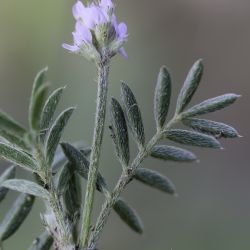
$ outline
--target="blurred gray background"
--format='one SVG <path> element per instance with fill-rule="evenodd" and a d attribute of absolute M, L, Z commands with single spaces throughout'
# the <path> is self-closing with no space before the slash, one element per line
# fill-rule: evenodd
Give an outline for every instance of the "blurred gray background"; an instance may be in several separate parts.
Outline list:
<path fill-rule="evenodd" d="M 143 219 L 145 226 L 145 234 L 141 236 L 136 235 L 113 213 L 102 237 L 99 249 L 106 250 L 166 250 L 248 250 L 250 246 L 250 214 L 249 125 L 249 81 L 250 55 L 249 51 L 250 39 L 250 0 L 182 0 L 128 1 L 116 0 L 118 20 L 128 23 L 129 40 L 125 47 L 130 59 L 124 60 L 118 56 L 112 62 L 109 96 L 119 97 L 120 80 L 124 80 L 131 85 L 141 107 L 148 140 L 154 133 L 153 107 L 152 102 L 156 77 L 160 66 L 165 63 L 172 71 L 173 87 L 172 112 L 174 107 L 174 102 L 188 70 L 196 59 L 204 58 L 205 74 L 202 83 L 193 100 L 193 104 L 207 98 L 212 97 L 228 92 L 235 92 L 243 95 L 236 104 L 223 111 L 207 116 L 218 121 L 227 122 L 236 127 L 244 137 L 240 139 L 222 141 L 225 151 L 191 149 L 199 156 L 200 164 L 177 164 L 170 162 L 160 162 L 152 159 L 145 161 L 144 166 L 158 170 L 167 175 L 176 184 L 179 197 L 175 198 L 134 182 L 123 195 L 136 209 Z M 25 0 L 0 0 L 0 107 L 27 126 L 27 110 L 32 81 L 37 71 L 47 65 L 49 66 L 48 78 L 51 82 L 53 88 L 67 84 L 67 88 L 60 108 L 77 105 L 77 109 L 66 131 L 64 139 L 69 141 L 82 140 L 91 143 L 94 116 L 96 92 L 96 74 L 95 67 L 83 58 L 68 53 L 61 48 L 61 42 L 71 42 L 74 23 L 71 13 L 71 8 L 74 1 L 50 0 L 37 1 Z M 26 250 L 30 243 L 41 231 L 39 213 L 44 210 L 42 203 L 38 201 L 33 212 L 18 233 L 4 244 L 6 250 Z M 101 170 L 109 181 L 113 186 L 121 171 L 120 167 L 114 155 L 107 128 L 102 156 Z M 12 193 L 0 207 L 0 219 L 11 204 L 16 194 Z M 97 195 L 96 212 L 100 209 L 102 198 Z M 0 165 L 7 166 L 2 161 Z M 25 176 L 21 171 L 19 176 Z"/>

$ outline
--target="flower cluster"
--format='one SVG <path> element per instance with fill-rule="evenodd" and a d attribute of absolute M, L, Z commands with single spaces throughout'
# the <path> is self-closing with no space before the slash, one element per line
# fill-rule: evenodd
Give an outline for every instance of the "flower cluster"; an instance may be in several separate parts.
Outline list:
<path fill-rule="evenodd" d="M 83 55 L 89 59 L 96 61 L 100 61 L 103 56 L 107 57 L 113 57 L 118 51 L 125 59 L 127 55 L 123 47 L 123 46 L 127 39 L 127 27 L 125 23 L 118 23 L 116 17 L 114 13 L 114 6 L 111 0 L 101 0 L 96 3 L 91 3 L 86 6 L 79 0 L 73 7 L 73 15 L 76 21 L 75 30 L 72 34 L 73 34 L 74 45 L 64 44 L 63 43 L 63 47 L 71 52 Z"/>

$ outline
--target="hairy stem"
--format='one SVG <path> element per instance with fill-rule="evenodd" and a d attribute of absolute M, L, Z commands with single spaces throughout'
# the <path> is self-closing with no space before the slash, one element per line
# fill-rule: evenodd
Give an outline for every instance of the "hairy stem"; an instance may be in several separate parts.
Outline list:
<path fill-rule="evenodd" d="M 56 246 L 63 250 L 68 250 L 73 248 L 74 244 L 71 234 L 69 230 L 70 226 L 69 222 L 67 218 L 65 218 L 62 206 L 52 179 L 51 166 L 48 166 L 45 157 L 42 152 L 40 145 L 36 145 L 36 157 L 40 167 L 40 179 L 37 179 L 39 183 L 47 188 L 50 194 L 49 200 L 47 206 L 48 206 L 47 213 L 51 216 L 51 220 L 54 215 L 56 223 L 53 223 L 53 220 L 49 221 L 46 221 L 49 230 L 54 240 Z"/>
<path fill-rule="evenodd" d="M 92 145 L 92 149 L 90 158 L 90 162 L 88 179 L 85 200 L 82 216 L 82 224 L 81 233 L 80 244 L 83 249 L 87 246 L 89 234 L 91 223 L 91 218 L 93 206 L 95 190 L 99 161 L 103 136 L 105 122 L 108 85 L 109 65 L 109 61 L 106 61 L 98 66 L 98 86 L 97 101 L 95 122 L 94 133 Z"/>
<path fill-rule="evenodd" d="M 162 138 L 162 129 L 154 135 L 147 145 L 146 148 L 141 150 L 137 155 L 130 166 L 130 167 L 124 170 L 118 182 L 110 196 L 106 200 L 102 207 L 101 212 L 97 220 L 95 228 L 89 239 L 88 250 L 94 250 L 109 216 L 112 208 L 119 198 L 122 192 L 123 192 L 127 185 L 133 177 L 136 171 L 140 166 L 141 162 L 149 155 L 152 149 Z M 166 126 L 164 130 L 170 129 L 179 121 L 179 117 L 175 116 Z"/>
<path fill-rule="evenodd" d="M 75 244 L 73 241 L 72 235 L 70 229 L 70 224 L 68 220 L 64 215 L 62 206 L 61 205 L 59 197 L 57 195 L 56 191 L 52 185 L 50 188 L 50 199 L 49 204 L 50 202 L 50 207 L 52 210 L 55 216 L 56 221 L 59 228 L 55 230 L 55 228 L 51 227 L 53 225 L 49 225 L 51 233 L 54 239 L 55 243 L 59 249 L 64 250 L 68 250 L 75 249 Z"/>

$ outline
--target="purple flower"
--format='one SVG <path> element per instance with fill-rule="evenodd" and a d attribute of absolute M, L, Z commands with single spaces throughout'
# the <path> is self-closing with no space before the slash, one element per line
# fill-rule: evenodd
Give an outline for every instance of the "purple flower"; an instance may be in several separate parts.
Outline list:
<path fill-rule="evenodd" d="M 83 54 L 91 59 L 96 59 L 97 55 L 99 55 L 98 59 L 102 56 L 104 52 L 109 53 L 108 56 L 112 57 L 118 52 L 125 58 L 127 58 L 127 55 L 123 47 L 123 46 L 126 41 L 128 36 L 127 31 L 127 27 L 125 23 L 118 23 L 116 17 L 114 13 L 114 6 L 111 0 L 101 0 L 97 3 L 92 3 L 86 6 L 80 1 L 76 2 L 72 9 L 73 15 L 76 21 L 75 30 L 72 34 L 73 34 L 73 45 L 65 44 L 62 45 L 64 48 L 74 53 Z"/>

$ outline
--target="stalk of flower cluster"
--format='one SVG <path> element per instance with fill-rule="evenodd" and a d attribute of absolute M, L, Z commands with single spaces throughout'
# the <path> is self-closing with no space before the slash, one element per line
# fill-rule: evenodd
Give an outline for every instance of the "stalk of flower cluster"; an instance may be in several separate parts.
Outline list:
<path fill-rule="evenodd" d="M 153 147 L 161 140 L 163 135 L 163 131 L 166 131 L 172 128 L 181 119 L 179 115 L 173 117 L 173 119 L 167 124 L 165 128 L 158 131 L 147 144 L 146 148 L 140 150 L 128 169 L 124 169 L 113 191 L 103 204 L 101 212 L 98 218 L 93 232 L 90 237 L 87 250 L 94 250 L 109 216 L 113 207 L 118 200 L 122 193 L 125 189 L 127 185 L 133 177 L 136 171 L 139 167 L 141 163 L 150 153 Z"/>
<path fill-rule="evenodd" d="M 81 233 L 80 244 L 83 248 L 87 246 L 88 239 L 91 223 L 91 219 L 93 207 L 94 197 L 96 186 L 96 181 L 98 169 L 101 150 L 105 122 L 108 84 L 109 68 L 110 64 L 109 62 L 109 58 L 104 59 L 98 66 L 98 89 L 97 98 L 96 115 L 95 120 L 94 133 L 92 145 L 92 150 L 90 158 L 90 162 L 88 179 L 85 200 L 82 216 L 82 224 Z"/>

